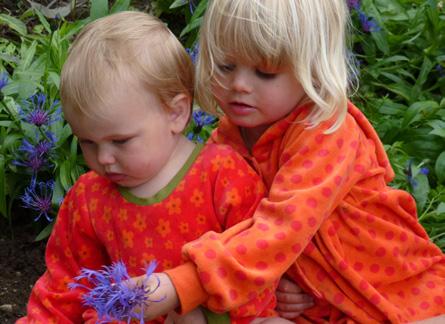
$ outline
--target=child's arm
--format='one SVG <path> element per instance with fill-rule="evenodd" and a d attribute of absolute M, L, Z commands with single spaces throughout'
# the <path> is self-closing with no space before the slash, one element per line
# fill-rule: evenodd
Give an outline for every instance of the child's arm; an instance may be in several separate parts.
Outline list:
<path fill-rule="evenodd" d="M 46 250 L 46 271 L 33 287 L 27 307 L 27 316 L 18 320 L 18 323 L 71 323 L 82 322 L 82 315 L 85 310 L 81 304 L 81 293 L 79 289 L 70 290 L 68 286 L 79 273 L 81 267 L 100 268 L 102 264 L 108 262 L 104 252 L 98 247 L 96 238 L 89 219 L 87 206 L 83 194 L 84 185 L 83 181 L 84 177 L 78 181 L 66 196 L 58 214 L 55 226 L 49 239 Z"/>

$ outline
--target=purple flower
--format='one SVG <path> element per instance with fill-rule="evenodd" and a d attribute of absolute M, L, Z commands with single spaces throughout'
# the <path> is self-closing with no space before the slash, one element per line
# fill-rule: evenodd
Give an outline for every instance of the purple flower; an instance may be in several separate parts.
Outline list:
<path fill-rule="evenodd" d="M 48 158 L 50 155 L 52 150 L 55 146 L 56 139 L 53 133 L 48 130 L 45 134 L 45 138 L 40 141 L 38 137 L 36 140 L 36 143 L 32 143 L 32 142 L 25 138 L 22 141 L 22 143 L 18 150 L 21 154 L 21 157 L 13 161 L 13 165 L 21 166 L 25 167 L 31 170 L 34 174 L 40 170 L 46 167 L 50 166 Z"/>
<path fill-rule="evenodd" d="M 186 48 L 187 53 L 189 54 L 192 60 L 193 64 L 196 64 L 199 52 L 199 45 L 198 43 L 194 43 L 196 44 L 191 48 Z"/>
<path fill-rule="evenodd" d="M 201 110 L 194 110 L 192 114 L 192 116 L 193 120 L 198 127 L 202 127 L 214 123 L 217 119 L 216 117 L 205 112 Z"/>
<path fill-rule="evenodd" d="M 381 29 L 375 19 L 372 18 L 367 16 L 364 12 L 360 11 L 359 14 L 359 19 L 363 29 L 366 32 L 376 32 L 380 30 Z"/>
<path fill-rule="evenodd" d="M 109 266 L 103 266 L 103 270 L 94 270 L 83 268 L 80 275 L 74 278 L 77 282 L 85 278 L 94 288 L 78 283 L 72 283 L 69 285 L 70 289 L 81 288 L 88 290 L 82 297 L 84 305 L 94 308 L 98 312 L 99 323 L 108 323 L 117 320 L 130 322 L 132 318 L 138 318 L 140 323 L 144 323 L 143 315 L 145 307 L 148 307 L 151 302 L 158 302 L 162 300 L 153 300 L 148 297 L 159 287 L 159 279 L 157 285 L 153 288 L 148 286 L 148 279 L 154 271 L 157 265 L 156 261 L 150 262 L 145 271 L 146 279 L 136 285 L 130 286 L 127 281 L 130 277 L 123 261 L 118 261 Z"/>
<path fill-rule="evenodd" d="M 40 156 L 36 155 L 34 156 L 30 156 L 23 160 L 13 160 L 12 163 L 17 166 L 22 166 L 26 168 L 31 170 L 33 174 L 35 174 L 40 170 L 49 166 L 50 165 L 47 158 L 44 156 Z"/>
<path fill-rule="evenodd" d="M 429 169 L 426 167 L 422 167 L 419 172 L 421 173 L 419 174 L 428 175 L 429 173 Z"/>
<path fill-rule="evenodd" d="M 22 108 L 19 112 L 23 120 L 38 127 L 45 125 L 47 126 L 61 119 L 61 111 L 58 99 L 53 102 L 48 109 L 47 99 L 45 95 L 41 93 L 30 96 L 24 104 Z"/>
<path fill-rule="evenodd" d="M 360 1 L 358 0 L 347 0 L 347 4 L 350 9 L 360 10 L 358 9 L 360 9 Z"/>
<path fill-rule="evenodd" d="M 48 222 L 50 222 L 54 219 L 50 215 L 52 204 L 52 196 L 54 188 L 54 181 L 51 180 L 46 182 L 38 182 L 34 176 L 31 180 L 31 184 L 25 189 L 25 193 L 20 197 L 24 207 L 30 209 L 37 211 L 39 214 L 33 221 L 38 221 L 44 215 Z"/>
<path fill-rule="evenodd" d="M 7 73 L 3 72 L 0 76 L 0 90 L 4 88 L 8 83 L 8 77 Z"/>

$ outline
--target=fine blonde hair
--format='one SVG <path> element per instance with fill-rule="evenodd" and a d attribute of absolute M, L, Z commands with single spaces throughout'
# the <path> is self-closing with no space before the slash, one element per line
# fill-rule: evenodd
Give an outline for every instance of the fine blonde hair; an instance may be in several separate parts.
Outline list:
<path fill-rule="evenodd" d="M 145 13 L 126 11 L 101 18 L 88 24 L 79 34 L 70 49 L 68 57 L 63 67 L 61 75 L 61 98 L 64 111 L 72 111 L 89 115 L 101 115 L 104 111 L 97 111 L 98 107 L 105 107 L 113 98 L 113 89 L 122 85 L 126 81 L 131 80 L 159 97 L 163 105 L 167 108 L 170 101 L 176 94 L 183 93 L 193 98 L 194 74 L 193 65 L 189 56 L 179 41 L 162 21 Z"/>
<path fill-rule="evenodd" d="M 347 111 L 348 72 L 349 68 L 346 41 L 346 31 L 349 21 L 348 10 L 344 0 L 209 0 L 209 4 L 203 19 L 200 31 L 200 53 L 197 65 L 196 99 L 203 108 L 215 114 L 218 106 L 211 93 L 211 87 L 218 78 L 217 65 L 227 61 L 227 55 L 244 62 L 290 68 L 304 90 L 308 100 L 316 104 L 306 120 L 310 128 L 335 116 L 335 122 L 327 132 L 336 130 L 344 119 Z"/>

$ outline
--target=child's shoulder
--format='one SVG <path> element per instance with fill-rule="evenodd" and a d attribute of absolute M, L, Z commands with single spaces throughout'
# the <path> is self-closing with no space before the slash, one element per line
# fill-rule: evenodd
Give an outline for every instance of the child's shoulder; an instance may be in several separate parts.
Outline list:
<path fill-rule="evenodd" d="M 204 146 L 203 150 L 201 151 L 201 155 L 209 155 L 217 156 L 215 155 L 226 156 L 235 156 L 240 157 L 240 156 L 231 146 L 226 144 L 215 143 L 211 142 L 213 143 L 206 143 Z"/>
<path fill-rule="evenodd" d="M 110 185 L 111 183 L 108 179 L 102 176 L 101 176 L 94 171 L 88 171 L 80 176 L 75 183 L 72 188 L 73 189 L 79 188 L 79 187 L 87 189 L 90 188 L 99 186 L 101 187 L 105 187 Z"/>

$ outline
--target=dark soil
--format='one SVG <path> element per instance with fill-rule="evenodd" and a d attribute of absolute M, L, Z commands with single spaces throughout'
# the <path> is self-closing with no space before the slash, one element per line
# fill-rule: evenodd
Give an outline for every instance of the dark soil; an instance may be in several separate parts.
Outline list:
<path fill-rule="evenodd" d="M 44 253 L 46 241 L 35 242 L 34 239 L 37 235 L 38 231 L 33 224 L 26 223 L 18 217 L 13 218 L 17 223 L 13 224 L 13 238 L 7 220 L 0 215 L 0 323 L 4 324 L 13 323 L 20 317 L 26 314 L 26 305 L 32 287 L 35 282 L 45 270 Z"/>

